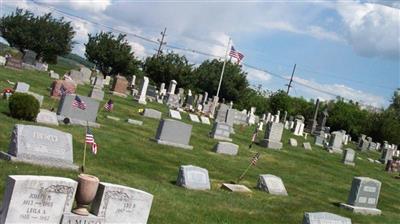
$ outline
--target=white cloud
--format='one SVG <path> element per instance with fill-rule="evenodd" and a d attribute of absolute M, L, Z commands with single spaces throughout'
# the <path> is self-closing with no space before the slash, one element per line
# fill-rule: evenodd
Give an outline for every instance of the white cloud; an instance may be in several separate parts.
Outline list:
<path fill-rule="evenodd" d="M 56 1 L 64 4 L 68 4 L 71 8 L 78 10 L 83 10 L 97 13 L 105 11 L 111 4 L 111 0 L 70 0 L 64 1 L 66 0 L 62 1 Z"/>
<path fill-rule="evenodd" d="M 146 52 L 146 51 L 145 47 L 139 43 L 138 42 L 130 41 L 129 42 L 129 43 L 131 46 L 135 56 L 139 58 L 139 59 L 143 59 L 147 57 L 148 56 L 150 55 Z"/>
<path fill-rule="evenodd" d="M 263 83 L 267 82 L 271 80 L 271 75 L 263 71 L 257 70 L 252 68 L 244 67 L 244 69 L 248 74 L 247 73 L 247 77 L 250 81 L 259 82 L 263 82 Z"/>

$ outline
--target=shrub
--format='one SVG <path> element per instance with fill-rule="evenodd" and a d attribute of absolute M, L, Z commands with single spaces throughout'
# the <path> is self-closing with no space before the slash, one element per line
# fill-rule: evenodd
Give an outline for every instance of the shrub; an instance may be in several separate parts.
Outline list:
<path fill-rule="evenodd" d="M 39 112 L 40 106 L 38 100 L 31 95 L 23 93 L 15 93 L 10 97 L 9 104 L 10 113 L 13 118 L 21 119 L 31 121 L 35 121 L 36 117 Z"/>

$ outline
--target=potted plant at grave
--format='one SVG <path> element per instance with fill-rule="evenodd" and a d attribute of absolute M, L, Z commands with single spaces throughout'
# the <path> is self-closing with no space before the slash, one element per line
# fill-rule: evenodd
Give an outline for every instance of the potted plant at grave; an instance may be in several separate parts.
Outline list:
<path fill-rule="evenodd" d="M 84 148 L 83 163 L 81 170 L 81 172 L 78 177 L 78 186 L 75 198 L 77 203 L 77 207 L 72 212 L 79 215 L 88 216 L 89 214 L 88 208 L 91 203 L 94 199 L 95 195 L 96 195 L 99 183 L 99 179 L 95 176 L 83 173 L 85 169 L 86 151 L 86 146 L 87 144 L 91 145 L 93 154 L 97 154 L 97 145 L 95 142 L 94 137 L 88 126 L 86 128 L 86 132 Z"/>

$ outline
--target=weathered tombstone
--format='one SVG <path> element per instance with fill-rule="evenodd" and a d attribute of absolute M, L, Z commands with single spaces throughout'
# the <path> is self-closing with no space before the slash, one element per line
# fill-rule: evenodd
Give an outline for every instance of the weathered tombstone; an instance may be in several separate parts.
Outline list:
<path fill-rule="evenodd" d="M 26 83 L 22 82 L 17 82 L 14 89 L 16 91 L 14 92 L 27 93 L 29 91 L 30 85 Z"/>
<path fill-rule="evenodd" d="M 93 88 L 91 91 L 90 96 L 91 98 L 101 101 L 104 99 L 104 91 L 101 91 L 103 90 L 97 88 Z"/>
<path fill-rule="evenodd" d="M 367 215 L 380 215 L 382 210 L 376 209 L 379 197 L 381 186 L 381 182 L 377 180 L 371 178 L 365 177 L 354 177 L 353 179 L 351 188 L 347 203 L 341 203 L 340 206 L 353 212 L 362 214 Z"/>
<path fill-rule="evenodd" d="M 175 90 L 177 83 L 175 80 L 171 80 L 168 88 L 168 92 L 166 93 L 171 94 L 175 94 Z"/>
<path fill-rule="evenodd" d="M 147 223 L 151 208 L 153 199 L 153 195 L 141 190 L 114 184 L 100 182 L 97 193 L 91 207 L 91 213 L 100 217 L 104 217 L 105 221 L 104 223 L 127 223 L 125 224 Z"/>
<path fill-rule="evenodd" d="M 171 108 L 179 108 L 179 99 L 178 95 L 173 94 L 169 94 L 166 99 L 166 105 Z"/>
<path fill-rule="evenodd" d="M 393 149 L 389 147 L 384 147 L 382 150 L 380 161 L 384 164 L 387 164 L 388 161 L 393 159 L 393 157 L 394 149 Z"/>
<path fill-rule="evenodd" d="M 77 166 L 73 164 L 73 153 L 72 136 L 71 134 L 47 127 L 28 125 L 16 124 L 13 130 L 9 147 L 8 153 L 0 152 L 0 158 L 13 161 L 30 163 L 33 164 L 72 169 L 77 169 Z"/>
<path fill-rule="evenodd" d="M 302 224 L 352 224 L 351 219 L 334 214 L 326 212 L 306 212 L 304 215 L 303 221 Z"/>
<path fill-rule="evenodd" d="M 219 142 L 215 145 L 214 149 L 216 153 L 222 154 L 233 155 L 237 155 L 239 147 L 238 145 L 228 142 Z"/>
<path fill-rule="evenodd" d="M 203 124 L 205 124 L 210 125 L 210 121 L 208 117 L 202 116 L 200 116 L 201 122 Z"/>
<path fill-rule="evenodd" d="M 378 145 L 374 142 L 371 142 L 368 147 L 368 150 L 375 150 L 376 149 L 376 145 Z"/>
<path fill-rule="evenodd" d="M 154 109 L 146 108 L 143 113 L 143 116 L 151 118 L 160 119 L 161 119 L 162 115 L 162 112 L 159 111 Z"/>
<path fill-rule="evenodd" d="M 311 144 L 308 142 L 303 142 L 303 148 L 306 150 L 312 150 Z"/>
<path fill-rule="evenodd" d="M 277 123 L 269 122 L 267 127 L 266 130 L 264 139 L 261 143 L 262 146 L 273 149 L 279 150 L 282 148 L 282 144 L 281 140 L 283 132 L 283 124 L 281 123 Z"/>
<path fill-rule="evenodd" d="M 358 150 L 359 148 L 362 152 L 363 151 L 367 150 L 369 145 L 369 141 L 366 139 L 366 135 L 362 135 L 359 137 L 358 144 Z"/>
<path fill-rule="evenodd" d="M 6 67 L 13 69 L 20 70 L 23 68 L 22 65 L 22 60 L 20 59 L 15 58 L 11 57 L 10 57 L 6 59 Z"/>
<path fill-rule="evenodd" d="M 228 141 L 232 141 L 232 139 L 230 137 L 231 130 L 231 126 L 223 122 L 215 122 L 211 133 L 211 137 L 218 140 Z"/>
<path fill-rule="evenodd" d="M 86 105 L 86 109 L 84 110 L 74 107 L 73 108 L 73 104 L 75 97 L 75 95 L 65 95 L 61 100 L 58 107 L 57 114 L 60 115 L 59 120 L 61 119 L 68 118 L 70 119 L 72 124 L 76 124 L 87 125 L 86 122 L 90 122 L 92 123 L 96 122 L 97 113 L 99 108 L 99 101 L 88 97 L 83 96 L 79 96 L 79 97 Z"/>
<path fill-rule="evenodd" d="M 254 114 L 256 110 L 256 109 L 255 107 L 251 107 L 251 108 L 248 115 L 247 123 L 250 125 L 252 125 L 256 123 L 255 118 L 255 114 Z"/>
<path fill-rule="evenodd" d="M 208 172 L 206 169 L 199 167 L 191 165 L 181 165 L 179 171 L 176 183 L 176 185 L 189 189 L 196 190 L 207 190 L 211 189 L 209 177 Z"/>
<path fill-rule="evenodd" d="M 341 132 L 335 131 L 337 132 L 332 132 L 331 135 L 330 142 L 329 140 L 328 150 L 335 153 L 342 153 L 342 145 L 343 133 Z"/>
<path fill-rule="evenodd" d="M 167 145 L 178 147 L 186 149 L 191 149 L 194 147 L 189 145 L 191 134 L 192 129 L 192 125 L 187 124 L 176 120 L 168 119 L 162 119 L 159 124 L 156 135 L 155 140 L 158 144 L 162 144 Z"/>
<path fill-rule="evenodd" d="M 356 155 L 354 150 L 350 148 L 346 148 L 343 153 L 343 156 L 342 161 L 344 164 L 353 166 L 356 164 L 354 163 L 355 155 Z"/>
<path fill-rule="evenodd" d="M 146 93 L 146 98 L 150 100 L 151 101 L 155 101 L 157 97 L 158 93 L 157 89 L 156 87 L 152 85 L 148 85 Z"/>
<path fill-rule="evenodd" d="M 192 122 L 199 123 L 200 121 L 198 116 L 194 114 L 189 114 L 189 117 Z"/>
<path fill-rule="evenodd" d="M 259 175 L 257 186 L 257 188 L 258 188 L 269 193 L 269 194 L 276 195 L 282 195 L 286 196 L 288 195 L 285 187 L 281 178 L 278 177 L 270 174 L 261 174 L 263 175 Z"/>
<path fill-rule="evenodd" d="M 111 77 L 110 76 L 106 76 L 106 77 L 103 82 L 103 85 L 105 85 L 109 86 L 111 81 Z"/>
<path fill-rule="evenodd" d="M 25 50 L 22 60 L 24 64 L 25 63 L 31 65 L 35 65 L 36 61 L 36 59 L 37 53 L 31 50 Z"/>
<path fill-rule="evenodd" d="M 169 112 L 170 117 L 174 119 L 180 120 L 182 119 L 179 111 L 174 110 L 170 109 Z"/>
<path fill-rule="evenodd" d="M 245 193 L 251 193 L 252 191 L 250 189 L 243 185 L 237 184 L 235 184 L 223 183 L 221 187 L 222 188 L 232 192 Z"/>
<path fill-rule="evenodd" d="M 5 66 L 6 62 L 6 58 L 2 56 L 0 56 L 0 64 L 1 66 Z"/>
<path fill-rule="evenodd" d="M 296 139 L 292 138 L 289 138 L 289 144 L 292 146 L 297 147 L 298 144 Z"/>
<path fill-rule="evenodd" d="M 50 69 L 49 76 L 51 79 L 56 79 L 56 80 L 60 79 L 60 78 L 59 74 L 54 72 L 55 71 L 51 70 Z"/>
<path fill-rule="evenodd" d="M 59 223 L 64 213 L 70 212 L 74 203 L 75 193 L 77 186 L 77 182 L 67 178 L 47 176 L 13 175 L 7 177 L 7 184 L 4 193 L 0 219 L 0 223 L 4 224 L 9 223 L 40 223 L 44 224 L 51 223 Z"/>
<path fill-rule="evenodd" d="M 82 81 L 87 84 L 91 83 L 90 82 L 90 79 L 92 72 L 89 68 L 83 67 L 82 68 L 81 66 L 80 71 L 82 75 Z"/>
<path fill-rule="evenodd" d="M 315 138 L 315 145 L 323 147 L 324 145 L 325 138 L 325 134 L 322 130 L 321 132 L 320 130 L 319 135 L 318 134 Z"/>
<path fill-rule="evenodd" d="M 60 98 L 62 95 L 62 88 L 66 89 L 64 91 L 68 93 L 69 94 L 74 94 L 76 91 L 76 86 L 74 82 L 69 80 L 56 80 L 52 83 L 51 92 L 51 96 L 55 98 Z"/>
<path fill-rule="evenodd" d="M 219 108 L 217 112 L 217 115 L 215 120 L 218 122 L 226 122 L 227 110 L 228 112 L 229 106 L 225 104 L 220 103 Z"/>
<path fill-rule="evenodd" d="M 113 91 L 112 94 L 115 95 L 122 97 L 127 97 L 126 93 L 128 85 L 128 82 L 126 78 L 122 76 L 116 76 L 113 83 L 112 90 Z"/>
<path fill-rule="evenodd" d="M 69 72 L 69 76 L 76 84 L 80 85 L 84 84 L 83 79 L 83 74 L 81 72 L 74 70 L 70 70 Z"/>
<path fill-rule="evenodd" d="M 33 67 L 37 70 L 42 71 L 47 71 L 48 69 L 48 64 L 46 63 L 36 62 L 35 65 L 35 67 Z"/>
<path fill-rule="evenodd" d="M 304 128 L 304 124 L 301 120 L 297 119 L 295 123 L 295 126 L 294 135 L 298 136 L 302 136 L 303 134 Z"/>
<path fill-rule="evenodd" d="M 36 118 L 36 122 L 39 123 L 51 125 L 54 125 L 59 126 L 58 121 L 56 113 L 52 112 L 48 110 L 42 109 L 40 109 L 40 111 L 37 116 Z"/>
<path fill-rule="evenodd" d="M 149 81 L 148 77 L 144 76 L 140 86 L 139 94 L 137 99 L 140 105 L 141 104 L 147 104 L 146 99 L 146 95 L 149 82 Z"/>
<path fill-rule="evenodd" d="M 97 74 L 95 77 L 94 84 L 94 88 L 103 89 L 104 85 L 104 76 L 101 74 Z M 115 95 L 114 92 L 113 94 Z"/>

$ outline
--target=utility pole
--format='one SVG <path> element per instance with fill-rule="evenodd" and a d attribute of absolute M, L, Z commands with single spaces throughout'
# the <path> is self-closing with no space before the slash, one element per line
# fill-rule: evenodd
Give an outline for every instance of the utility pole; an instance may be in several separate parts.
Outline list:
<path fill-rule="evenodd" d="M 288 96 L 289 94 L 290 88 L 293 86 L 291 85 L 293 80 L 294 72 L 295 74 L 296 65 L 295 63 L 292 73 L 289 83 L 290 84 L 285 85 L 288 86 L 287 91 Z"/>
<path fill-rule="evenodd" d="M 166 33 L 166 29 L 168 28 L 165 27 L 163 32 L 159 33 L 163 36 L 161 36 L 161 40 L 159 39 L 156 40 L 159 42 L 159 47 L 157 51 L 157 56 L 158 58 L 161 53 L 162 49 L 162 45 L 165 45 L 166 43 L 165 41 L 164 43 L 164 38 Z"/>

